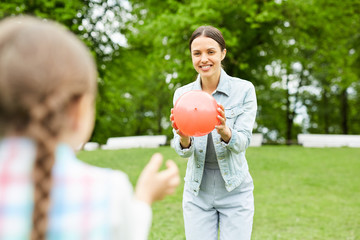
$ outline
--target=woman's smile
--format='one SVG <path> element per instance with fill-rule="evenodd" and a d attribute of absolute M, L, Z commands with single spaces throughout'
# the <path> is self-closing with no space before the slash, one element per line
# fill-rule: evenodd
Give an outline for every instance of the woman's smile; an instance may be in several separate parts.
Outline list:
<path fill-rule="evenodd" d="M 202 65 L 199 67 L 203 70 L 201 71 L 206 71 L 211 70 L 209 69 L 213 66 L 211 65 Z"/>

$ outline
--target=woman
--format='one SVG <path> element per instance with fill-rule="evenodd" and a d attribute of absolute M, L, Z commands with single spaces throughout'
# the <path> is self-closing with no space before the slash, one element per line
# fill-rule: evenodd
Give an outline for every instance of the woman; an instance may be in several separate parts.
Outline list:
<path fill-rule="evenodd" d="M 225 41 L 220 31 L 212 26 L 201 26 L 193 32 L 189 44 L 193 66 L 199 74 L 195 81 L 176 90 L 174 96 L 174 104 L 181 95 L 192 90 L 201 90 L 210 94 L 214 97 L 219 105 L 218 112 L 219 125 L 210 133 L 206 136 L 199 137 L 185 136 L 176 126 L 173 121 L 173 115 L 171 115 L 176 151 L 181 157 L 188 158 L 183 197 L 183 209 L 186 239 L 190 240 L 209 239 L 218 239 L 218 231 L 220 230 L 220 240 L 251 239 L 251 234 L 254 210 L 253 189 L 253 183 L 245 156 L 245 152 L 250 142 L 257 109 L 256 95 L 253 84 L 248 81 L 229 76 L 222 68 L 221 63 L 226 55 Z"/>

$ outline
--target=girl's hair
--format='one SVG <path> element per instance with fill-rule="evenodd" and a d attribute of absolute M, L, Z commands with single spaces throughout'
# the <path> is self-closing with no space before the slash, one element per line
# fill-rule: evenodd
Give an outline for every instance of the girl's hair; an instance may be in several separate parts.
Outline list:
<path fill-rule="evenodd" d="M 212 26 L 199 26 L 192 34 L 189 43 L 189 48 L 191 52 L 191 45 L 194 39 L 195 39 L 198 37 L 203 36 L 211 38 L 216 41 L 219 45 L 222 52 L 226 47 L 226 46 L 224 38 L 221 32 L 216 28 Z"/>
<path fill-rule="evenodd" d="M 33 169 L 34 200 L 33 225 L 31 239 L 45 239 L 47 230 L 47 220 L 50 203 L 50 193 L 52 185 L 52 169 L 54 162 L 54 154 L 57 141 L 67 123 L 67 112 L 70 106 L 81 98 L 85 94 L 92 94 L 95 98 L 96 88 L 96 67 L 94 61 L 85 45 L 70 32 L 53 22 L 38 19 L 31 17 L 17 17 L 4 20 L 0 24 L 0 136 L 7 135 L 15 135 L 29 137 L 35 141 L 37 148 L 37 153 Z"/>

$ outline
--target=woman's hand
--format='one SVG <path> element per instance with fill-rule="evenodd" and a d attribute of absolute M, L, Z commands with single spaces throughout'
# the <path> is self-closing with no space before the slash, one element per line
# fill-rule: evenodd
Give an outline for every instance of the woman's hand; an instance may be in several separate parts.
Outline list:
<path fill-rule="evenodd" d="M 218 117 L 220 124 L 216 126 L 215 127 L 217 131 L 220 135 L 222 140 L 227 143 L 230 141 L 232 134 L 230 129 L 226 124 L 226 120 L 224 107 L 220 104 L 219 104 L 217 109 L 219 114 Z"/>
<path fill-rule="evenodd" d="M 171 111 L 170 120 L 173 128 L 180 137 L 180 143 L 183 149 L 184 148 L 189 148 L 191 143 L 190 137 L 185 135 L 185 134 L 180 131 L 176 125 L 174 121 L 173 109 L 171 109 Z"/>
<path fill-rule="evenodd" d="M 135 193 L 135 197 L 139 200 L 147 203 L 150 205 L 155 201 L 163 199 L 166 195 L 173 194 L 176 188 L 180 183 L 179 170 L 176 164 L 171 159 L 166 162 L 167 170 L 159 171 L 163 161 L 163 157 L 160 153 L 155 153 L 152 157 L 150 161 L 143 170 L 137 182 Z"/>

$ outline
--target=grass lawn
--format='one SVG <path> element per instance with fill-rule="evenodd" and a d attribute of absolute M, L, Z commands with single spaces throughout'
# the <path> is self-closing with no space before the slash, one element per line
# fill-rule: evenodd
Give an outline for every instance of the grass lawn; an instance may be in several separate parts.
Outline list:
<path fill-rule="evenodd" d="M 248 148 L 246 157 L 254 180 L 255 213 L 252 240 L 313 240 L 317 239 L 332 240 L 351 240 L 360 239 L 360 148 L 312 148 L 277 146 L 265 146 L 258 148 Z M 163 154 L 165 159 L 173 159 L 178 165 L 183 179 L 186 167 L 186 159 L 179 158 L 171 147 L 161 147 L 156 149 L 128 149 L 112 151 L 106 150 L 99 150 L 88 152 L 81 152 L 77 155 L 80 159 L 93 165 L 122 170 L 128 174 L 130 180 L 134 185 L 141 171 L 154 152 L 159 152 Z M 185 240 L 182 214 L 182 199 L 183 181 L 175 194 L 153 205 L 153 222 L 149 240 Z"/>

